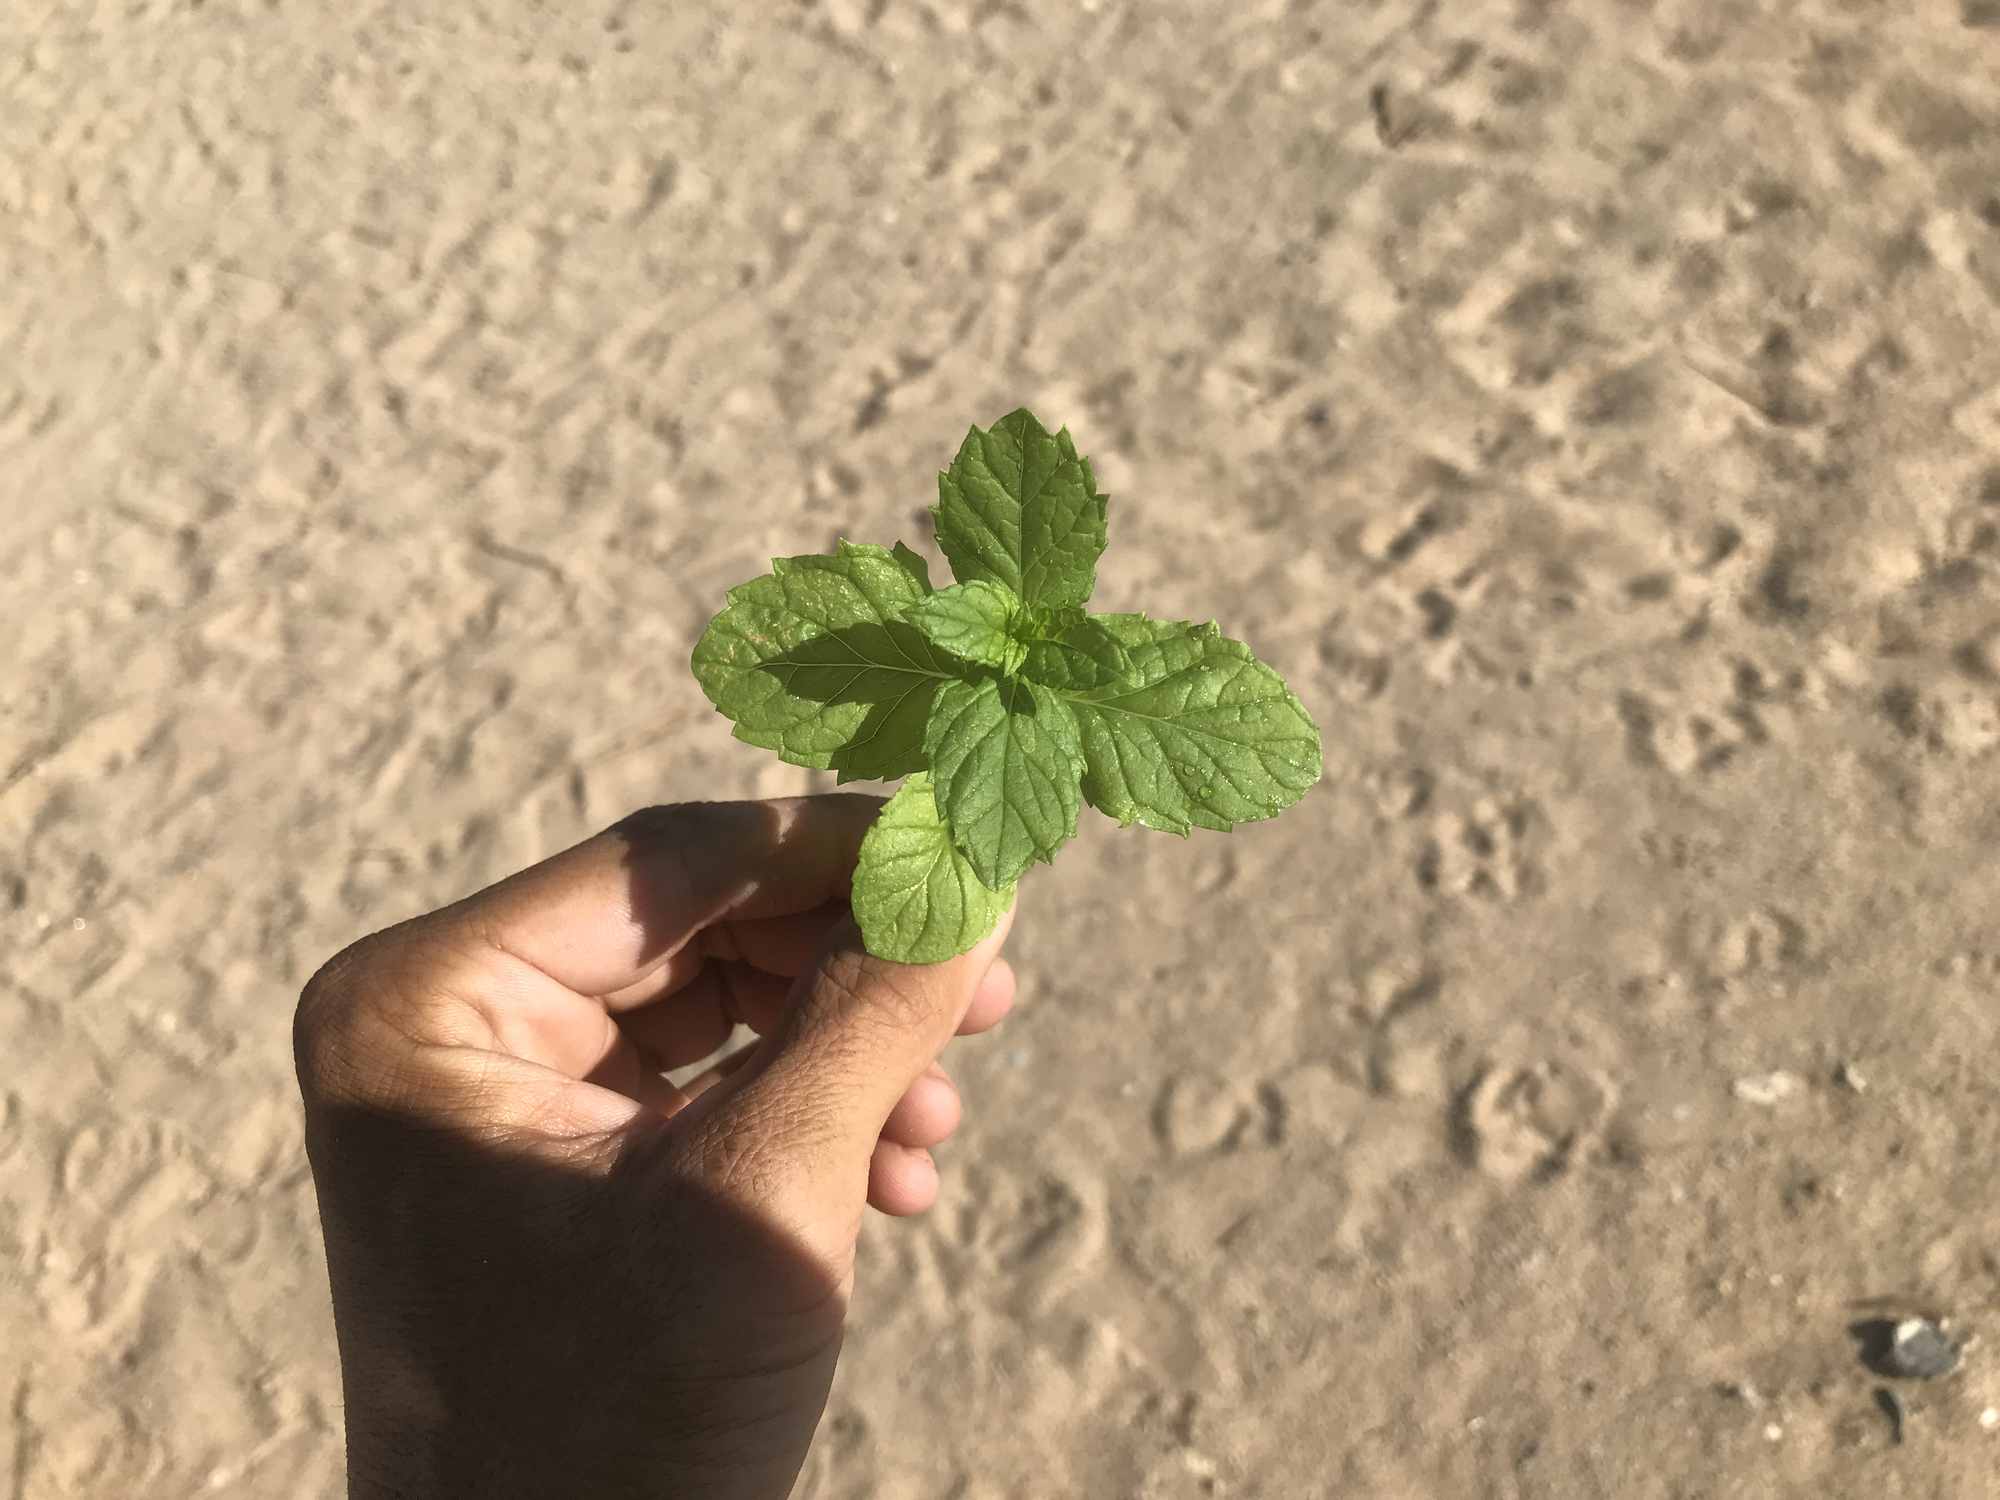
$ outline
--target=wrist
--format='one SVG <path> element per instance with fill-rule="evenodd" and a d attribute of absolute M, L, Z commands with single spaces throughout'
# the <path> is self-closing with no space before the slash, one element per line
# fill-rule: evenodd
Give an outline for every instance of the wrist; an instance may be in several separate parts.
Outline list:
<path fill-rule="evenodd" d="M 596 1500 L 788 1500 L 803 1456 L 748 1432 L 716 1433 L 689 1431 L 674 1416 L 699 1404 L 662 1399 L 636 1408 L 626 1391 L 593 1402 L 575 1393 L 526 1409 L 451 1411 L 421 1398 L 409 1404 L 386 1398 L 387 1387 L 371 1381 L 361 1399 L 346 1402 L 348 1500 L 548 1500 L 552 1497 L 586 1496 Z"/>

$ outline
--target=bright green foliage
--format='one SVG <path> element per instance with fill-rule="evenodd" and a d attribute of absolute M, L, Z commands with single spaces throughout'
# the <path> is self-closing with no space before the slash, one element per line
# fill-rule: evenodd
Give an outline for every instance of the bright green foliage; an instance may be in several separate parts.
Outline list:
<path fill-rule="evenodd" d="M 868 951 L 903 962 L 930 964 L 965 952 L 991 931 L 1015 895 L 1011 883 L 997 891 L 984 885 L 954 845 L 934 799 L 931 776 L 922 772 L 909 776 L 864 837 L 851 903 Z"/>
<path fill-rule="evenodd" d="M 967 950 L 994 927 L 1021 873 L 1074 837 L 1083 800 L 1119 821 L 1182 834 L 1271 817 L 1303 796 L 1322 774 L 1318 727 L 1276 673 L 1212 625 L 1084 613 L 1105 541 L 1106 500 L 1065 429 L 1052 435 L 1024 408 L 967 435 L 950 469 L 938 476 L 937 536 L 959 582 L 934 591 L 923 558 L 899 542 L 891 549 L 840 542 L 834 555 L 776 559 L 772 573 L 735 588 L 693 652 L 693 670 L 710 700 L 735 723 L 736 737 L 845 780 L 908 778 L 862 843 L 852 902 L 870 952 L 898 962 L 933 963 Z"/>
<path fill-rule="evenodd" d="M 892 779 L 923 769 L 922 734 L 936 690 L 959 674 L 903 616 L 927 595 L 903 559 L 883 548 L 842 542 L 833 557 L 812 555 L 774 560 L 772 572 L 730 590 L 728 606 L 708 627 L 693 653 L 692 668 L 712 703 L 735 723 L 735 737 L 776 752 L 791 764 L 841 771 L 840 779 Z"/>
<path fill-rule="evenodd" d="M 929 567 L 926 560 L 903 542 L 897 541 L 891 549 L 891 557 L 909 573 L 921 593 L 927 595 L 934 592 L 929 576 Z"/>
<path fill-rule="evenodd" d="M 910 620 L 935 646 L 965 662 L 1010 674 L 1019 668 L 1027 650 L 1015 633 L 1023 608 L 1018 597 L 1002 585 L 983 581 L 953 585 L 926 598 L 910 612 Z"/>
<path fill-rule="evenodd" d="M 989 431 L 971 428 L 950 469 L 939 475 L 939 502 L 934 512 L 939 545 L 959 580 L 997 582 L 1029 605 L 1044 608 L 1081 607 L 1094 590 L 1095 564 L 1106 540 L 1106 497 L 1097 493 L 1088 462 L 1079 457 L 1066 429 L 1052 436 L 1023 408 L 997 421 Z"/>
<path fill-rule="evenodd" d="M 1084 759 L 1077 722 L 1066 703 L 1048 689 L 1021 678 L 990 677 L 952 683 L 938 692 L 923 746 L 936 782 L 937 802 L 974 870 L 993 889 L 1012 882 L 1034 861 L 1050 862 L 1056 849 L 1075 834 L 1081 802 L 1079 780 Z"/>
<path fill-rule="evenodd" d="M 1118 820 L 1185 835 L 1191 824 L 1226 832 L 1237 823 L 1270 817 L 1302 796 L 1321 775 L 1318 728 L 1275 672 L 1257 660 L 1246 646 L 1221 635 L 1215 626 L 1153 621 L 1135 613 L 1099 616 L 1097 622 L 1129 651 L 1135 679 L 1070 694 L 1068 702 L 1080 725 L 1085 763 L 1084 790 L 1092 805 Z"/>
<path fill-rule="evenodd" d="M 1074 694 L 1138 684 L 1137 669 L 1128 649 L 1099 619 L 1087 617 L 1079 610 L 1070 613 L 1075 617 L 1037 622 L 1027 628 L 1021 675 L 1061 693 Z"/>

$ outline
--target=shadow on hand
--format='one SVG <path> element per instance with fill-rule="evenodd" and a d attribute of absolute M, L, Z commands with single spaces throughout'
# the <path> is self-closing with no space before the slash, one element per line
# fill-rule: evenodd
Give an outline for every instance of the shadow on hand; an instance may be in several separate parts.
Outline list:
<path fill-rule="evenodd" d="M 559 909 L 604 850 L 579 847 L 463 902 L 357 944 L 316 975 L 301 1003 L 294 1041 L 333 1294 L 346 1400 L 352 1494 L 359 1500 L 392 1495 L 757 1497 L 788 1494 L 804 1460 L 833 1376 L 846 1311 L 845 1272 L 759 1205 L 782 1202 L 777 1162 L 741 1135 L 701 1125 L 719 1092 L 609 1135 L 575 1139 L 527 1126 L 507 1069 L 434 1071 L 425 1060 L 453 1040 L 424 1034 L 422 1001 L 406 1011 L 400 997 L 432 983 L 434 951 L 455 954 L 496 910 L 519 919 Z M 608 933 L 643 968 L 739 910 L 825 900 L 884 799 L 851 793 L 812 798 L 809 811 L 762 800 L 645 808 L 611 828 L 625 889 L 600 930 L 592 908 L 531 934 L 560 960 L 574 957 L 577 931 Z M 843 899 L 803 908 L 837 920 Z"/>
<path fill-rule="evenodd" d="M 345 1388 L 352 1494 L 529 1495 L 767 1497 L 787 1494 L 803 1462 L 833 1375 L 846 1305 L 835 1275 L 780 1226 L 744 1206 L 757 1192 L 725 1197 L 676 1168 L 661 1131 L 556 1151 L 543 1141 L 493 1142 L 381 1108 L 326 1102 L 309 1114 L 308 1141 L 324 1224 Z"/>

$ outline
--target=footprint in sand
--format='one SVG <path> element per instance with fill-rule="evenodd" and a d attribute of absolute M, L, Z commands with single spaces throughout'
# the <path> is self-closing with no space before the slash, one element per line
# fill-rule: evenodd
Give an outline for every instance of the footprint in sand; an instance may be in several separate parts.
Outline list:
<path fill-rule="evenodd" d="M 1538 801 L 1524 797 L 1502 799 L 1486 795 L 1464 812 L 1442 812 L 1434 822 L 1434 832 L 1419 851 L 1416 866 L 1417 882 L 1427 890 L 1508 903 L 1538 894 L 1545 882 L 1538 851 L 1547 829 L 1547 818 Z"/>
<path fill-rule="evenodd" d="M 1155 1136 L 1170 1156 L 1187 1156 L 1213 1150 L 1234 1150 L 1252 1125 L 1253 1099 L 1249 1085 L 1201 1069 L 1171 1077 L 1161 1091 L 1152 1119 Z"/>
<path fill-rule="evenodd" d="M 1524 1064 L 1488 1064 L 1459 1098 L 1453 1136 L 1461 1158 L 1488 1176 L 1510 1186 L 1530 1179 L 1547 1180 L 1564 1172 L 1583 1146 L 1599 1133 L 1615 1097 L 1609 1081 L 1573 1062 L 1544 1057 Z"/>
<path fill-rule="evenodd" d="M 1073 1164 L 1051 1159 L 1039 1171 L 973 1166 L 967 1169 L 956 1212 L 932 1227 L 943 1259 L 963 1261 L 964 1268 L 979 1279 L 1013 1283 L 1028 1307 L 1043 1307 L 1084 1276 L 1103 1253 L 1107 1237 L 1105 1190 L 1100 1177 Z"/>

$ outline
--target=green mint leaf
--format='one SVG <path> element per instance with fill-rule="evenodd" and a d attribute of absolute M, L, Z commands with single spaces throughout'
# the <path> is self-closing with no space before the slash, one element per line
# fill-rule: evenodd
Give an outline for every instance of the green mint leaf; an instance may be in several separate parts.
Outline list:
<path fill-rule="evenodd" d="M 869 701 L 869 710 L 847 743 L 829 757 L 839 786 L 857 780 L 893 781 L 926 768 L 922 743 L 936 692 L 949 678 L 943 676 L 896 674 L 892 667 L 885 674 L 873 668 L 849 690 L 855 701 Z M 889 641 L 908 659 L 915 659 L 923 650 L 920 636 L 907 624 L 894 623 L 884 628 Z M 872 702 L 860 695 L 881 691 L 881 696 Z"/>
<path fill-rule="evenodd" d="M 1122 686 L 1138 687 L 1143 684 L 1129 649 L 1096 618 L 1085 617 L 1077 610 L 1072 618 L 1054 617 L 1030 624 L 1020 674 L 1060 693 L 1087 693 Z"/>
<path fill-rule="evenodd" d="M 1090 617 L 1081 606 L 1041 607 L 1023 605 L 1020 617 L 1020 630 L 1028 636 L 1045 638 L 1055 636 Z"/>
<path fill-rule="evenodd" d="M 1142 615 L 1112 614 L 1093 618 L 1128 651 L 1135 681 L 1063 693 L 1079 725 L 1086 766 L 1082 790 L 1092 805 L 1121 822 L 1184 834 L 1194 825 L 1226 832 L 1236 824 L 1270 817 L 1295 802 L 1319 779 L 1322 767 L 1319 729 L 1279 676 L 1240 643 L 1222 636 L 1214 625 L 1149 620 Z"/>
<path fill-rule="evenodd" d="M 899 540 L 892 546 L 891 555 L 908 572 L 918 585 L 922 594 L 928 595 L 934 591 L 929 576 L 929 565 L 925 558 Z"/>
<path fill-rule="evenodd" d="M 1022 607 L 1018 598 L 1003 585 L 978 581 L 948 587 L 927 597 L 909 613 L 909 620 L 932 644 L 962 660 L 1010 673 L 1018 667 L 1025 651 L 1012 632 Z"/>
<path fill-rule="evenodd" d="M 923 768 L 922 735 L 937 687 L 959 674 L 902 615 L 925 597 L 905 563 L 885 548 L 840 542 L 835 555 L 775 559 L 772 572 L 729 591 L 728 605 L 710 624 L 693 651 L 692 668 L 710 702 L 734 722 L 736 738 L 774 751 L 792 764 L 841 771 L 841 779 L 891 779 Z"/>
<path fill-rule="evenodd" d="M 852 886 L 852 907 L 868 951 L 881 959 L 906 963 L 939 963 L 969 950 L 991 932 L 1013 897 L 1013 887 L 997 891 L 984 885 L 954 843 L 936 804 L 931 776 L 921 773 L 911 775 L 886 805 L 864 837 Z"/>
<path fill-rule="evenodd" d="M 780 682 L 789 701 L 821 704 L 823 714 L 865 705 L 866 711 L 844 741 L 827 756 L 827 766 L 837 771 L 839 784 L 858 779 L 892 780 L 924 768 L 923 737 L 937 689 L 957 675 L 954 664 L 934 652 L 918 630 L 906 622 L 893 620 L 881 625 L 858 624 L 813 637 L 764 664 L 763 670 Z"/>
<path fill-rule="evenodd" d="M 1062 701 L 1047 689 L 1022 679 L 988 679 L 948 683 L 937 693 L 925 739 L 925 750 L 936 784 L 938 805 L 952 831 L 953 840 L 981 881 L 994 890 L 1013 882 L 1033 861 L 1050 861 L 1056 849 L 1075 834 L 1080 807 L 1079 780 L 1084 761 L 1077 723 Z"/>
<path fill-rule="evenodd" d="M 938 542 L 959 581 L 1000 583 L 1032 607 L 1082 606 L 1094 589 L 1094 568 L 1106 540 L 1106 497 L 1098 493 L 1088 463 L 1079 457 L 1066 428 L 1053 436 L 1023 407 L 996 421 L 989 431 L 971 427 L 950 469 L 939 474 L 939 503 L 934 509 Z"/>

